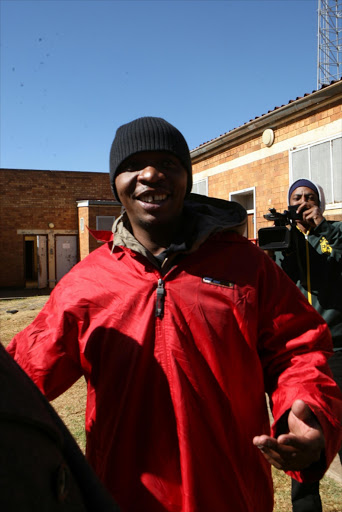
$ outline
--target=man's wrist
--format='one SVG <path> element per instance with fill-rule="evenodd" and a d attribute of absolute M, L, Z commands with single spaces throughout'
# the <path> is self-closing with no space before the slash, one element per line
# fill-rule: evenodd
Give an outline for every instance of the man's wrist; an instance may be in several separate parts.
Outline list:
<path fill-rule="evenodd" d="M 316 224 L 316 220 L 314 219 L 315 224 L 315 228 L 313 229 L 316 229 L 320 227 L 323 227 L 324 226 L 324 223 L 326 220 L 323 216 L 321 217 L 320 218 Z M 323 223 L 323 226 L 322 225 Z"/>

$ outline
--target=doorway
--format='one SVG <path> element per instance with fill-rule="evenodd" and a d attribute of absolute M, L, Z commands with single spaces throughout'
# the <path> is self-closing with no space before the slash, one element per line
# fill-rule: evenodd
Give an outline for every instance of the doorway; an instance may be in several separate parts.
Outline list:
<path fill-rule="evenodd" d="M 77 262 L 77 237 L 74 235 L 56 235 L 56 277 L 57 283 Z"/>
<path fill-rule="evenodd" d="M 24 237 L 24 266 L 25 288 L 43 288 L 47 287 L 47 239 L 46 235 L 28 235 Z"/>
<path fill-rule="evenodd" d="M 34 288 L 38 287 L 37 257 L 36 242 L 36 236 L 25 236 L 25 247 L 24 256 L 25 260 L 24 264 L 25 278 L 25 288 Z"/>

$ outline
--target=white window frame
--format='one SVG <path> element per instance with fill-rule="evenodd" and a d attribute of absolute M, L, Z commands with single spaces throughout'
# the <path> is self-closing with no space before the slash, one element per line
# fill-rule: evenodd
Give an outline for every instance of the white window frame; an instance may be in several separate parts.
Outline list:
<path fill-rule="evenodd" d="M 293 160 L 292 155 L 297 152 L 307 149 L 309 152 L 312 147 L 328 142 L 332 143 L 331 142 L 342 137 L 342 133 L 332 137 L 322 139 L 313 143 L 307 144 L 293 148 L 289 149 L 289 185 L 294 181 L 293 170 Z M 333 173 L 339 171 L 332 168 L 332 146 L 330 143 L 330 174 L 332 190 L 334 195 L 333 180 Z M 326 210 L 331 210 L 338 209 L 342 208 L 342 202 L 333 202 L 335 203 L 326 204 Z M 308 159 L 309 175 L 308 179 L 311 179 L 311 161 L 310 156 Z"/>
<path fill-rule="evenodd" d="M 255 186 L 251 187 L 235 191 L 229 193 L 229 200 L 231 201 L 235 201 L 234 197 L 241 195 L 246 195 L 246 193 L 251 192 L 252 192 L 253 198 L 253 209 L 247 209 L 247 214 L 253 214 L 253 228 L 254 232 L 253 234 L 253 238 L 256 239 L 256 232 L 257 234 L 256 225 L 256 201 Z M 246 234 L 247 232 L 247 225 L 246 227 Z"/>

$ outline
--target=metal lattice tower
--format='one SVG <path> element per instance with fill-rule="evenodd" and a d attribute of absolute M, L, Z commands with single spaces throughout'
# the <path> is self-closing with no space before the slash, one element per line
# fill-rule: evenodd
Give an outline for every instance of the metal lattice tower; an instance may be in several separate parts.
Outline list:
<path fill-rule="evenodd" d="M 332 81 L 341 79 L 342 73 L 342 0 L 318 0 L 318 45 L 317 90 L 323 85 L 328 84 Z"/>

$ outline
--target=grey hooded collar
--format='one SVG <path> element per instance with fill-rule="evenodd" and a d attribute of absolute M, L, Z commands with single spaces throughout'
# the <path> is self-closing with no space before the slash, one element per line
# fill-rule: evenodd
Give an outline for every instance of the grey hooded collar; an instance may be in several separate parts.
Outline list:
<path fill-rule="evenodd" d="M 217 232 L 229 230 L 243 234 L 247 219 L 247 214 L 245 209 L 238 203 L 200 195 L 196 194 L 190 194 L 186 199 L 184 203 L 184 216 L 189 225 L 190 235 L 186 241 L 186 249 L 178 252 L 175 245 L 175 255 L 181 253 L 185 254 L 192 253 L 212 235 Z M 115 222 L 113 226 L 114 239 L 112 247 L 119 246 L 126 247 L 146 257 L 156 266 L 156 259 L 134 236 L 131 231 L 130 223 L 126 211 Z"/>

